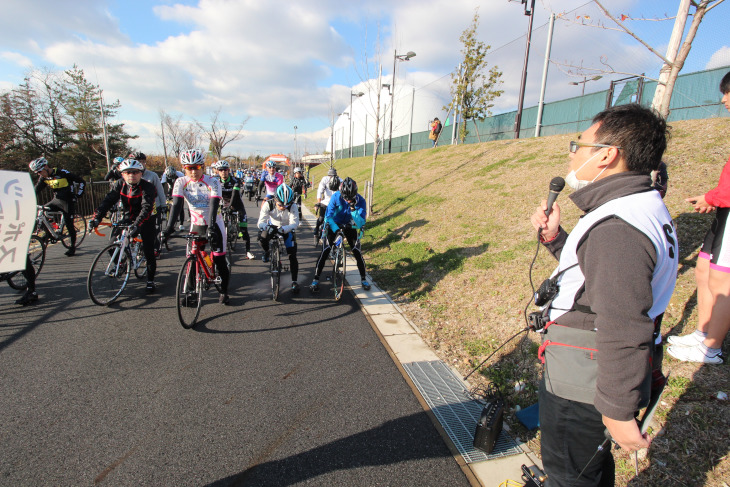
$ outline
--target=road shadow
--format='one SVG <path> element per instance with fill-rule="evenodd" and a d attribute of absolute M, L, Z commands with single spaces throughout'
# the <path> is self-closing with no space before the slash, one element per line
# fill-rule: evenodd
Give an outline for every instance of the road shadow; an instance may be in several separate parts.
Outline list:
<path fill-rule="evenodd" d="M 315 484 L 330 483 L 318 478 L 331 472 L 362 469 L 361 485 L 367 485 L 368 467 L 380 467 L 442 457 L 445 461 L 453 462 L 453 457 L 433 426 L 427 414 L 421 412 L 386 422 L 379 426 L 283 459 L 271 460 L 279 446 L 294 440 L 294 436 L 299 433 L 308 416 L 314 414 L 312 410 L 302 412 L 290 429 L 282 428 L 272 440 L 269 448 L 265 450 L 241 472 L 208 484 L 207 487 L 264 486 L 280 487 L 310 483 Z M 423 476 L 419 478 L 402 478 L 395 481 L 396 485 L 426 485 L 430 482 Z"/>

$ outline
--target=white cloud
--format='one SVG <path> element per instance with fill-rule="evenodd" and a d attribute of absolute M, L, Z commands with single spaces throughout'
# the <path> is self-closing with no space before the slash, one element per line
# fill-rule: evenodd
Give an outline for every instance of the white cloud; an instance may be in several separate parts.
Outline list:
<path fill-rule="evenodd" d="M 0 52 L 0 58 L 6 60 L 23 67 L 24 68 L 29 68 L 33 66 L 33 62 L 27 57 L 19 53 L 15 52 L 8 51 Z"/>
<path fill-rule="evenodd" d="M 704 69 L 712 69 L 720 67 L 729 66 L 730 64 L 730 47 L 724 45 L 722 48 L 713 53 L 710 59 Z"/>

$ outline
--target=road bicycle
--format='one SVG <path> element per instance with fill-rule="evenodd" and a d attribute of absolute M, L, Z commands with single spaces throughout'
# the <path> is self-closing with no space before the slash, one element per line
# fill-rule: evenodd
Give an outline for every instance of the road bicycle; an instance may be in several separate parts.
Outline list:
<path fill-rule="evenodd" d="M 238 222 L 238 212 L 234 210 L 231 206 L 221 208 L 221 213 L 223 218 L 227 241 L 227 252 L 232 253 L 235 249 L 239 231 Z"/>
<path fill-rule="evenodd" d="M 346 256 L 345 239 L 344 234 L 340 228 L 335 234 L 335 239 L 332 246 L 331 255 L 333 263 L 332 278 L 334 297 L 335 301 L 339 301 L 341 299 L 344 289 L 344 285 L 346 273 Z M 327 238 L 325 234 L 322 238 Z"/>
<path fill-rule="evenodd" d="M 282 262 L 282 253 L 286 253 L 286 249 L 285 245 L 284 236 L 278 228 L 275 235 L 270 241 L 269 256 L 270 254 L 270 271 L 272 291 L 272 298 L 274 301 L 279 300 L 281 273 L 290 270 Z"/>
<path fill-rule="evenodd" d="M 161 257 L 161 252 L 164 241 L 164 246 L 167 251 L 170 251 L 169 241 L 163 237 L 164 230 L 166 229 L 170 212 L 170 207 L 166 205 L 158 209 L 159 215 L 159 227 L 156 235 L 155 248 L 155 254 L 158 259 Z"/>
<path fill-rule="evenodd" d="M 248 199 L 248 201 L 251 201 L 254 194 L 254 183 L 252 182 L 245 182 L 244 185 L 244 193 L 245 195 Z"/>
<path fill-rule="evenodd" d="M 29 243 L 28 254 L 30 258 L 32 266 L 37 277 L 41 270 L 45 261 L 46 251 L 46 243 L 36 235 L 31 235 Z M 7 280 L 10 287 L 16 290 L 22 291 L 27 289 L 27 281 L 22 270 L 17 271 L 0 273 L 0 282 Z M 25 267 L 25 260 L 21 263 Z"/>
<path fill-rule="evenodd" d="M 202 305 L 202 293 L 214 286 L 220 294 L 222 290 L 222 279 L 218 273 L 211 255 L 204 250 L 207 242 L 207 238 L 196 233 L 180 236 L 171 236 L 171 238 L 188 239 L 188 253 L 178 275 L 176 289 L 176 303 L 179 322 L 186 329 L 192 328 L 196 324 Z"/>
<path fill-rule="evenodd" d="M 37 205 L 37 219 L 35 233 L 45 244 L 52 243 L 61 242 L 64 247 L 71 248 L 70 238 L 63 213 L 59 211 L 55 211 L 49 207 Z M 87 230 L 87 223 L 85 217 L 76 213 L 73 217 L 74 225 L 76 229 L 76 239 L 75 246 L 79 247 L 85 238 Z"/>
<path fill-rule="evenodd" d="M 102 306 L 108 306 L 118 298 L 125 289 L 132 271 L 138 279 L 143 279 L 147 274 L 146 262 L 141 239 L 137 237 L 131 238 L 129 234 L 129 224 L 117 224 L 117 228 L 121 231 L 116 241 L 112 244 L 107 246 L 99 252 L 93 261 L 87 277 L 87 289 L 90 299 L 96 304 Z M 105 236 L 95 227 L 94 232 L 100 236 Z M 100 226 L 112 226 L 107 223 L 101 223 Z"/>

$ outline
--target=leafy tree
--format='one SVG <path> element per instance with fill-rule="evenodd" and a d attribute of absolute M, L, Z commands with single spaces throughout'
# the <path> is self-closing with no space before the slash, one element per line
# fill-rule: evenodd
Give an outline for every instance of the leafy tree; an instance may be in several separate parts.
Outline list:
<path fill-rule="evenodd" d="M 469 133 L 466 122 L 473 121 L 476 129 L 476 121 L 482 121 L 491 114 L 490 109 L 494 106 L 492 101 L 502 95 L 503 91 L 497 89 L 501 84 L 502 72 L 495 66 L 487 70 L 488 65 L 485 58 L 491 47 L 478 39 L 477 30 L 479 23 L 478 8 L 474 15 L 471 26 L 464 30 L 460 38 L 463 47 L 461 51 L 464 57 L 461 63 L 461 69 L 451 73 L 452 85 L 451 90 L 452 100 L 450 104 L 443 107 L 444 111 L 459 110 L 465 123 L 459 127 L 459 138 L 462 143 Z"/>

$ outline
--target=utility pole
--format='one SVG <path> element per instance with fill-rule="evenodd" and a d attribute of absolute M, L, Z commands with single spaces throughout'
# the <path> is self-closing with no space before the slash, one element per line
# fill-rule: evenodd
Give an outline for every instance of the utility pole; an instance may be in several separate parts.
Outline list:
<path fill-rule="evenodd" d="M 535 0 L 520 0 L 525 6 L 525 15 L 529 16 L 528 30 L 522 75 L 519 96 L 519 104 L 515 118 L 514 129 L 514 138 L 518 139 L 520 134 L 521 120 L 524 100 L 526 81 L 528 64 L 532 30 L 534 14 L 534 10 Z M 531 2 L 530 8 L 527 7 L 527 2 Z"/>
<path fill-rule="evenodd" d="M 551 12 L 546 48 L 545 57 L 543 69 L 542 82 L 536 121 L 535 134 L 535 138 L 540 136 L 541 125 L 544 103 L 544 97 L 545 93 L 548 70 L 554 26 L 555 14 Z"/>
<path fill-rule="evenodd" d="M 368 190 L 367 201 L 367 217 L 369 218 L 372 213 L 375 177 L 377 156 L 379 140 L 379 129 L 380 107 L 380 102 L 382 86 L 382 64 L 379 69 L 377 88 L 377 93 L 376 114 L 373 147 L 373 156 L 370 183 Z"/>
<path fill-rule="evenodd" d="M 104 106 L 103 101 L 103 90 L 99 90 L 99 96 L 100 94 L 99 101 L 102 120 L 103 135 L 105 151 L 106 162 L 108 172 L 111 168 L 111 164 L 108 143 L 108 139 L 105 118 Z"/>
<path fill-rule="evenodd" d="M 161 117 L 161 131 L 163 146 L 163 150 L 165 162 L 165 166 L 168 166 L 168 158 L 167 154 L 165 136 L 164 125 L 164 121 Z"/>

